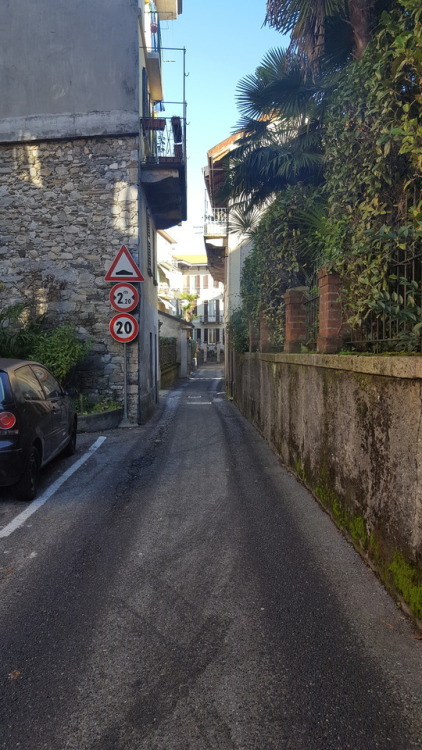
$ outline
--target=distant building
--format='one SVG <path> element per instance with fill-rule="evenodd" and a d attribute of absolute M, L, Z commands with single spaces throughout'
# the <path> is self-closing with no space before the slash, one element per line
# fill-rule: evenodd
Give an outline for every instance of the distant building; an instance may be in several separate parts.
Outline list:
<path fill-rule="evenodd" d="M 204 170 L 204 175 L 206 190 L 206 207 L 204 221 L 204 241 L 206 250 L 208 266 L 215 282 L 223 283 L 224 292 L 225 328 L 226 351 L 225 358 L 225 374 L 227 386 L 230 392 L 234 379 L 235 358 L 227 325 L 234 310 L 241 306 L 241 296 L 240 292 L 241 276 L 244 262 L 253 247 L 250 239 L 237 233 L 229 233 L 229 202 L 220 199 L 220 193 L 228 160 L 231 152 L 236 146 L 240 134 L 234 134 L 212 148 L 207 153 L 207 164 Z"/>
<path fill-rule="evenodd" d="M 192 322 L 194 326 L 193 336 L 199 348 L 204 352 L 204 345 L 208 356 L 224 349 L 225 340 L 224 323 L 224 284 L 211 276 L 208 266 L 207 256 L 203 254 L 181 254 L 177 253 L 175 257 L 179 264 L 183 279 L 183 292 L 198 296 L 192 314 Z"/>

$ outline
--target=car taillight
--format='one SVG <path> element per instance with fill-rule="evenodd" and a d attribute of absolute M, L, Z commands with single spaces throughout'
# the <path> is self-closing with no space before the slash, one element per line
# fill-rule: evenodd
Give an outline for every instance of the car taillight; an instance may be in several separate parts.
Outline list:
<path fill-rule="evenodd" d="M 9 412 L 3 412 L 1 413 L 0 414 L 0 429 L 9 429 L 13 428 L 16 423 L 16 419 L 15 415 Z"/>

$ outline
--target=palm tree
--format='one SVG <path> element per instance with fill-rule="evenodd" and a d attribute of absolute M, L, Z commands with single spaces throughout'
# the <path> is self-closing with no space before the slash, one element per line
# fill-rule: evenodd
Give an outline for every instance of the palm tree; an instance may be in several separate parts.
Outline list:
<path fill-rule="evenodd" d="M 243 132 L 238 146 L 231 154 L 224 187 L 224 197 L 242 203 L 247 209 L 264 204 L 278 191 L 295 182 L 317 183 L 322 179 L 323 151 L 321 142 L 323 110 L 327 92 L 334 82 L 320 76 L 314 80 L 308 80 L 298 55 L 290 51 L 277 49 L 270 51 L 254 74 L 246 76 L 238 85 L 238 106 L 243 117 L 235 130 Z"/>
<path fill-rule="evenodd" d="M 393 0 L 267 0 L 267 12 L 265 22 L 283 33 L 291 33 L 293 47 L 303 54 L 308 67 L 313 71 L 318 68 L 319 62 L 323 56 L 332 54 L 338 46 L 338 39 L 345 45 L 343 51 L 348 56 L 357 59 L 361 58 L 370 39 L 381 13 L 391 7 Z"/>
<path fill-rule="evenodd" d="M 179 295 L 179 299 L 182 303 L 184 319 L 189 322 L 193 319 L 198 298 L 198 294 L 191 294 L 187 292 L 184 292 Z"/>

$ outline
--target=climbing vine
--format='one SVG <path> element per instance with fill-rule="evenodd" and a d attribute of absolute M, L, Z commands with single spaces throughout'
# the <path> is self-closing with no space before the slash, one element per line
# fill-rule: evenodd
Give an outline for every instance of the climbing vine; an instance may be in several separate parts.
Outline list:
<path fill-rule="evenodd" d="M 422 128 L 420 121 L 422 66 L 421 44 L 422 40 L 420 4 L 412 0 L 406 0 L 392 14 L 383 13 L 381 29 L 369 46 L 362 60 L 349 64 L 343 74 L 342 83 L 329 105 L 325 133 L 326 168 L 324 189 L 327 197 L 329 222 L 325 259 L 343 277 L 345 303 L 351 325 L 356 328 L 364 326 L 370 313 L 413 326 L 416 347 L 422 320 L 418 280 L 404 275 L 402 264 L 408 259 L 418 255 L 422 233 L 422 204 L 420 198 L 422 163 Z"/>
<path fill-rule="evenodd" d="M 253 249 L 244 264 L 241 283 L 241 290 L 245 317 L 257 325 L 260 317 L 263 316 L 270 330 L 273 346 L 279 349 L 284 340 L 283 301 L 286 290 L 291 287 L 308 285 L 312 274 L 320 235 L 323 203 L 319 188 L 299 184 L 289 187 L 279 194 L 264 214 L 253 234 Z"/>
<path fill-rule="evenodd" d="M 344 288 L 344 305 L 350 326 L 365 332 L 378 319 L 399 333 L 392 344 L 395 348 L 418 349 L 422 339 L 421 272 L 422 200 L 422 138 L 421 109 L 422 53 L 421 9 L 419 0 L 404 0 L 396 3 L 391 13 L 382 13 L 378 31 L 360 61 L 350 61 L 342 71 L 337 86 L 330 92 L 322 123 L 325 165 L 323 183 L 317 187 L 295 183 L 278 192 L 274 201 L 266 211 L 253 234 L 254 248 L 244 266 L 241 291 L 246 318 L 257 322 L 262 314 L 270 328 L 275 346 L 281 346 L 283 339 L 282 312 L 284 291 L 289 287 L 309 284 L 313 268 L 327 265 L 342 276 Z"/>

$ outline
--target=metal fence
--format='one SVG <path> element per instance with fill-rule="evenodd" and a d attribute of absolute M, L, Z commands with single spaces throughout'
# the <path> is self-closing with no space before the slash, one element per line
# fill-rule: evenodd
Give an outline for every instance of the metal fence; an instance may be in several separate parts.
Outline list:
<path fill-rule="evenodd" d="M 422 338 L 416 334 L 413 330 L 420 316 L 422 281 L 422 251 L 415 246 L 397 251 L 389 266 L 388 283 L 388 288 L 380 293 L 374 308 L 368 315 L 359 329 L 351 331 L 348 344 L 357 349 L 372 351 L 376 353 L 394 350 L 422 350 Z"/>
<path fill-rule="evenodd" d="M 176 340 L 170 340 L 160 339 L 159 346 L 159 353 L 160 365 L 161 369 L 177 364 L 177 349 Z"/>

